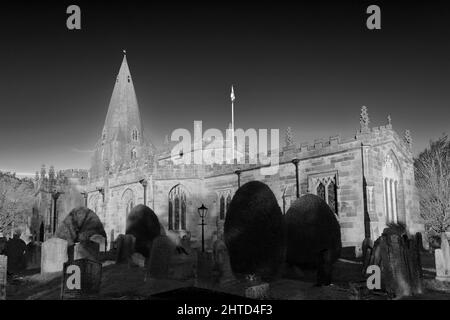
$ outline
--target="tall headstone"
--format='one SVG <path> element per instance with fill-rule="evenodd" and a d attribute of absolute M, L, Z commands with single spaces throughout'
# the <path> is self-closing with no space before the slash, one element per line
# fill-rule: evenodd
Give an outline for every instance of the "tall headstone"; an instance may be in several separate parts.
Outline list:
<path fill-rule="evenodd" d="M 214 270 L 214 272 L 216 275 L 216 281 L 220 284 L 224 284 L 235 280 L 231 267 L 229 259 L 228 251 L 225 244 L 223 240 L 217 240 L 213 245 Z"/>
<path fill-rule="evenodd" d="M 167 279 L 169 275 L 169 266 L 171 258 L 175 250 L 175 246 L 167 236 L 161 235 L 155 238 L 152 244 L 151 254 L 149 260 L 148 269 L 149 277 L 157 279 Z"/>
<path fill-rule="evenodd" d="M 436 280 L 450 282 L 450 248 L 448 240 L 445 234 L 441 234 L 441 248 L 435 250 L 436 275 Z"/>
<path fill-rule="evenodd" d="M 37 242 L 31 242 L 27 245 L 26 256 L 26 266 L 28 270 L 37 269 L 40 267 L 41 259 L 41 244 Z"/>
<path fill-rule="evenodd" d="M 3 255 L 0 255 L 0 300 L 6 300 L 6 294 L 7 276 L 7 256 Z"/>
<path fill-rule="evenodd" d="M 65 240 L 57 238 L 52 238 L 42 243 L 41 264 L 41 274 L 47 273 L 62 272 L 64 264 L 68 260 L 67 247 L 68 242 Z"/>
<path fill-rule="evenodd" d="M 116 263 L 121 263 L 130 262 L 133 255 L 135 251 L 135 247 L 136 239 L 133 235 L 129 234 L 125 235 L 122 234 L 117 237 L 117 252 Z"/>

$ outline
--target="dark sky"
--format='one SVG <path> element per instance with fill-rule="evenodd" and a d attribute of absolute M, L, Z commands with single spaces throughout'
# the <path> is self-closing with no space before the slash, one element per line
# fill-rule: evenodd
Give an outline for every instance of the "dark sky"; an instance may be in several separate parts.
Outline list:
<path fill-rule="evenodd" d="M 394 128 L 401 134 L 408 128 L 412 131 L 415 154 L 423 149 L 429 141 L 450 130 L 450 7 L 443 2 L 371 1 L 299 2 L 295 4 L 277 1 L 172 2 L 164 5 L 143 1 L 84 2 L 78 1 L 35 1 L 31 4 L 2 4 L 0 16 L 0 169 L 34 173 L 43 163 L 54 164 L 56 168 L 89 168 L 90 153 L 100 135 L 114 83 L 122 58 L 122 49 L 126 49 L 128 61 L 134 81 L 146 133 L 156 145 L 161 145 L 165 135 L 177 128 L 192 129 L 194 120 L 203 120 L 205 128 L 225 129 L 230 119 L 229 93 L 231 84 L 235 85 L 236 101 L 235 112 L 236 128 L 279 128 L 282 136 L 287 125 L 293 128 L 298 143 L 338 134 L 345 136 L 354 134 L 359 126 L 359 112 L 362 105 L 368 105 L 372 126 L 385 125 L 387 115 L 391 114 Z M 366 27 L 366 7 L 371 4 L 379 4 L 382 11 L 382 31 L 369 31 Z M 66 27 L 66 7 L 71 4 L 79 4 L 82 12 L 82 31 L 69 31 Z"/>

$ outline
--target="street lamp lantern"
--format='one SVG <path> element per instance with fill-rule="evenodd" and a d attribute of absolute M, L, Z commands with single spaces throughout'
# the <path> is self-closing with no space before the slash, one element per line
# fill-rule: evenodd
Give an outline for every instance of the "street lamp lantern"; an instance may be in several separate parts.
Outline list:
<path fill-rule="evenodd" d="M 148 184 L 147 180 L 146 179 L 142 179 L 138 181 L 140 182 L 139 183 L 143 186 L 144 190 L 144 205 L 147 205 L 146 196 L 147 192 L 146 191 Z"/>
<path fill-rule="evenodd" d="M 204 243 L 205 245 L 204 236 L 204 225 L 205 227 L 204 219 L 206 218 L 207 214 L 208 208 L 202 203 L 201 207 L 198 208 L 198 212 L 201 219 L 202 219 L 201 223 L 202 229 L 202 252 L 205 252 L 205 248 Z"/>

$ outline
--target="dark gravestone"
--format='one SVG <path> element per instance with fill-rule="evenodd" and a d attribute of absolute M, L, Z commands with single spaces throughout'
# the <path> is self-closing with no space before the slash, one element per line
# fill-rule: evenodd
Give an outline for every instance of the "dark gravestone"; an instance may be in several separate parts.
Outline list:
<path fill-rule="evenodd" d="M 291 206 L 285 215 L 285 219 L 287 227 L 287 263 L 302 269 L 317 269 L 317 283 L 320 285 L 327 285 L 331 283 L 332 267 L 340 256 L 341 252 L 341 241 L 340 226 L 335 215 L 326 202 L 319 197 L 311 194 L 308 194 L 296 200 Z"/>
<path fill-rule="evenodd" d="M 136 238 L 132 235 L 119 235 L 117 238 L 116 242 L 117 246 L 117 250 L 116 263 L 123 263 L 130 262 L 131 258 L 135 251 L 134 248 L 135 248 L 135 244 Z"/>
<path fill-rule="evenodd" d="M 94 261 L 98 261 L 99 259 L 99 244 L 95 242 L 91 241 L 82 241 L 80 242 L 75 244 L 74 249 L 74 260 L 87 259 L 93 260 Z"/>
<path fill-rule="evenodd" d="M 159 279 L 167 279 L 169 276 L 169 266 L 172 256 L 175 251 L 175 246 L 170 239 L 166 236 L 161 235 L 156 237 L 153 241 L 148 266 L 148 273 L 150 278 Z"/>
<path fill-rule="evenodd" d="M 150 256 L 149 252 L 151 248 L 153 239 L 160 235 L 160 231 L 161 227 L 157 215 L 150 208 L 141 204 L 133 207 L 127 219 L 127 224 L 126 233 L 134 236 L 136 240 L 135 245 L 135 252 L 138 252 L 146 258 Z"/>
<path fill-rule="evenodd" d="M 96 235 L 91 236 L 89 240 L 98 244 L 99 246 L 99 252 L 106 252 L 107 246 L 107 239 L 101 235 L 96 234 Z"/>
<path fill-rule="evenodd" d="M 214 268 L 214 272 L 216 279 L 217 284 L 225 284 L 231 282 L 235 280 L 231 267 L 229 259 L 228 251 L 225 244 L 223 240 L 218 240 L 214 242 L 213 247 Z"/>
<path fill-rule="evenodd" d="M 101 263 L 86 259 L 80 259 L 65 263 L 64 265 L 62 282 L 61 299 L 84 299 L 95 298 L 100 290 L 101 283 L 102 267 Z"/>
<path fill-rule="evenodd" d="M 258 181 L 252 181 L 244 185 L 238 189 L 231 202 L 227 213 L 224 228 L 224 238 L 229 255 L 232 269 L 235 275 L 239 278 L 245 277 L 247 275 L 257 275 L 258 277 L 270 279 L 278 275 L 281 266 L 284 260 L 284 226 L 282 213 L 275 196 L 267 185 Z"/>
<path fill-rule="evenodd" d="M 26 251 L 26 243 L 16 234 L 13 238 L 8 241 L 6 245 L 6 254 L 8 257 L 8 273 L 17 273 L 23 271 L 26 267 L 26 259 L 25 255 Z"/>
<path fill-rule="evenodd" d="M 3 255 L 0 255 L 0 300 L 6 300 L 6 294 L 7 276 L 7 256 Z"/>
<path fill-rule="evenodd" d="M 27 244 L 26 251 L 26 265 L 28 270 L 36 269 L 40 268 L 41 258 L 41 244 L 37 242 L 31 241 L 31 242 Z"/>
<path fill-rule="evenodd" d="M 420 259 L 420 252 L 415 239 L 408 239 L 407 235 L 396 227 L 394 228 L 390 227 L 385 229 L 381 237 L 376 240 L 372 253 L 370 261 L 370 265 L 376 265 L 380 266 L 381 272 L 381 284 L 383 289 L 392 297 L 400 298 L 405 296 L 409 296 L 423 293 L 422 282 L 422 275 Z"/>

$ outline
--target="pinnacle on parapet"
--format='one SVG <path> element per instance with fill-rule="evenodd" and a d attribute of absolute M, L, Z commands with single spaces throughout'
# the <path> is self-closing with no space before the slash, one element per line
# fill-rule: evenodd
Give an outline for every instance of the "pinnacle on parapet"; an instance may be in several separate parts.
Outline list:
<path fill-rule="evenodd" d="M 405 130 L 404 139 L 410 149 L 412 146 L 412 139 L 410 130 L 407 129 Z"/>
<path fill-rule="evenodd" d="M 285 134 L 285 141 L 286 147 L 288 147 L 294 145 L 294 141 L 293 134 L 291 127 L 287 127 Z"/>
<path fill-rule="evenodd" d="M 366 106 L 362 106 L 361 108 L 360 121 L 360 131 L 363 132 L 368 132 L 369 130 L 370 119 L 369 118 L 368 109 Z"/>

